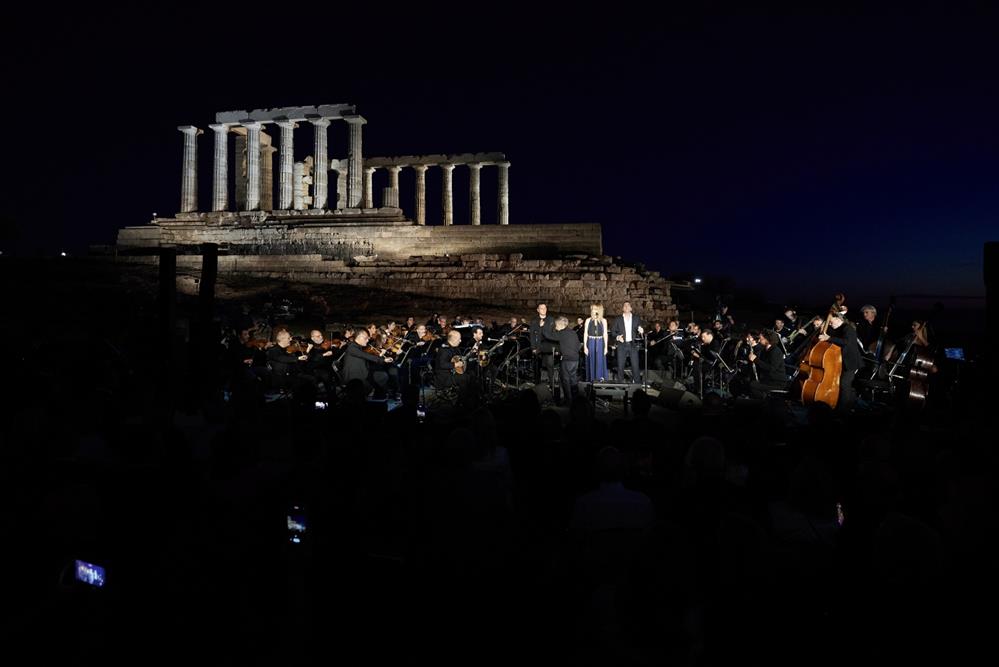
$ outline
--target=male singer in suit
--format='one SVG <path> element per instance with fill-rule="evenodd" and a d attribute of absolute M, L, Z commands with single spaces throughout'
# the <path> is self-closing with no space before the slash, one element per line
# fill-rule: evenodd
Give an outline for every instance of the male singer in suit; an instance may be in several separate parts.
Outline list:
<path fill-rule="evenodd" d="M 616 319 L 610 332 L 617 342 L 617 349 L 616 353 L 618 382 L 624 382 L 625 357 L 631 359 L 632 377 L 632 383 L 637 383 L 641 381 L 641 370 L 639 362 L 638 345 L 638 339 L 644 332 L 640 317 L 632 312 L 631 303 L 626 301 L 622 308 L 622 315 Z"/>
<path fill-rule="evenodd" d="M 549 385 L 553 384 L 554 376 L 554 345 L 551 341 L 551 337 L 554 331 L 554 318 L 548 316 L 546 304 L 542 303 L 537 306 L 538 316 L 530 321 L 529 326 L 530 341 L 535 360 L 535 384 L 541 384 L 541 367 L 547 372 Z"/>

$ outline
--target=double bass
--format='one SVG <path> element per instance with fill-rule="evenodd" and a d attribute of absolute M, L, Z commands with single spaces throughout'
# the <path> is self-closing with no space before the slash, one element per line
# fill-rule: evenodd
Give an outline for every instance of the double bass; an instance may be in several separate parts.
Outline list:
<path fill-rule="evenodd" d="M 837 407 L 840 390 L 840 380 L 842 372 L 842 350 L 836 345 L 828 341 L 817 341 L 802 356 L 799 368 L 799 376 L 801 380 L 801 402 L 805 405 L 818 402 L 824 403 L 833 408 Z M 832 316 L 841 314 L 843 302 L 841 295 L 837 295 L 836 303 L 832 306 L 818 333 L 826 334 Z"/>

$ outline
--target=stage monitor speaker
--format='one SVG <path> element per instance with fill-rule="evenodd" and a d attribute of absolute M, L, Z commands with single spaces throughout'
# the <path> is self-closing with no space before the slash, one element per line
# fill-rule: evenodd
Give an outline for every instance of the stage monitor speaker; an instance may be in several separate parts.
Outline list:
<path fill-rule="evenodd" d="M 683 409 L 696 408 L 701 406 L 701 400 L 697 395 L 683 389 L 669 388 L 664 388 L 660 390 L 658 399 L 661 406 L 672 409 Z"/>

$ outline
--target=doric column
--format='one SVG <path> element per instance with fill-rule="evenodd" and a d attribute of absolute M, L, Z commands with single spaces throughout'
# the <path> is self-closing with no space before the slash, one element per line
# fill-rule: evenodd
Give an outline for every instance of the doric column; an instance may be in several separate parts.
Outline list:
<path fill-rule="evenodd" d="M 443 225 L 448 226 L 453 225 L 453 176 L 454 164 L 441 164 L 442 174 L 443 215 Z"/>
<path fill-rule="evenodd" d="M 235 211 L 242 211 L 246 210 L 246 170 L 247 166 L 246 151 L 246 136 L 245 132 L 235 133 L 234 165 L 235 179 Z"/>
<path fill-rule="evenodd" d="M 416 224 L 421 225 L 426 225 L 426 174 L 428 167 L 427 165 L 414 165 L 414 169 L 416 174 L 415 197 L 415 211 L 414 216 Z"/>
<path fill-rule="evenodd" d="M 368 209 L 374 208 L 373 195 L 373 175 L 376 168 L 372 167 L 364 167 L 364 182 L 363 191 L 364 195 L 363 200 L 363 208 Z"/>
<path fill-rule="evenodd" d="M 331 163 L 331 169 L 335 170 L 337 174 L 337 197 L 335 209 L 346 209 L 347 197 L 347 160 L 333 160 Z"/>
<path fill-rule="evenodd" d="M 363 187 L 362 127 L 367 122 L 361 115 L 345 116 L 349 129 L 347 193 L 347 208 L 358 208 L 362 205 Z"/>
<path fill-rule="evenodd" d="M 260 199 L 260 132 L 262 126 L 261 122 L 251 121 L 243 124 L 247 131 L 247 145 L 246 202 L 246 210 L 251 211 L 259 209 Z"/>
<path fill-rule="evenodd" d="M 469 198 L 470 206 L 470 225 L 481 225 L 480 181 L 481 169 L 482 165 L 478 163 L 470 163 L 468 166 L 470 170 L 470 194 Z"/>
<path fill-rule="evenodd" d="M 280 178 L 279 209 L 284 210 L 292 209 L 293 199 L 294 154 L 293 133 L 296 125 L 293 121 L 284 120 L 276 122 L 280 129 Z"/>
<path fill-rule="evenodd" d="M 314 147 L 315 169 L 313 181 L 313 208 L 321 210 L 326 208 L 328 199 L 328 172 L 329 164 L 327 146 L 327 129 L 330 124 L 330 120 L 326 118 L 310 120 L 314 126 Z"/>
<path fill-rule="evenodd" d="M 498 171 L 498 224 L 503 225 L 509 224 L 509 172 L 510 162 L 497 163 Z"/>
<path fill-rule="evenodd" d="M 392 192 L 390 202 L 383 202 L 383 206 L 388 206 L 399 207 L 399 176 L 402 166 L 398 165 L 388 166 L 390 181 L 389 186 Z"/>
<path fill-rule="evenodd" d="M 213 192 L 212 211 L 225 211 L 227 207 L 228 173 L 228 124 L 213 124 L 209 126 L 215 133 L 214 167 L 213 172 Z"/>
<path fill-rule="evenodd" d="M 185 213 L 198 211 L 197 184 L 197 144 L 196 139 L 203 131 L 193 126 L 181 126 L 177 129 L 184 134 L 184 144 L 182 170 L 181 202 L 180 211 Z"/>
<path fill-rule="evenodd" d="M 260 173 L 261 177 L 260 192 L 260 206 L 261 210 L 269 211 L 274 209 L 273 202 L 273 154 L 278 150 L 271 145 L 265 145 L 261 147 L 261 166 Z"/>

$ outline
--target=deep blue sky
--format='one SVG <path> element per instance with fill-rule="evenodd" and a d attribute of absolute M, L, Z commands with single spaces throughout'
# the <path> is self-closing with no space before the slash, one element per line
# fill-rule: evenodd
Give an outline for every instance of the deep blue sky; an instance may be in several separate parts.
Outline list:
<path fill-rule="evenodd" d="M 487 14 L 471 18 L 467 9 L 448 18 L 403 13 L 384 7 L 352 16 L 333 9 L 296 9 L 287 33 L 277 11 L 253 14 L 210 8 L 159 16 L 150 11 L 26 17 L 9 22 L 2 49 L 7 157 L 3 165 L 4 243 L 49 249 L 111 242 L 116 228 L 177 210 L 183 123 L 207 127 L 218 110 L 350 101 L 366 116 L 365 153 L 369 155 L 503 150 L 511 160 L 511 222 L 600 222 L 607 251 L 663 271 L 731 275 L 739 286 L 763 289 L 770 298 L 823 301 L 835 290 L 871 302 L 906 293 L 981 294 L 981 246 L 999 237 L 999 16 L 994 10 L 941 6 L 880 13 L 834 9 L 732 11 L 715 4 L 647 14 L 633 6 L 613 13 L 573 8 L 543 16 L 490 4 Z M 201 138 L 201 202 L 210 202 L 211 132 Z M 484 171 L 484 222 L 495 221 L 494 175 Z M 457 222 L 466 223 L 466 172 L 456 172 Z M 439 174 L 430 175 L 430 221 L 439 221 Z M 335 124 L 330 131 L 332 155 L 343 155 L 347 131 Z M 411 215 L 412 173 L 403 175 L 403 205 Z M 298 133 L 297 159 L 310 152 L 310 132 Z M 221 25 L 224 42 L 212 39 Z"/>

